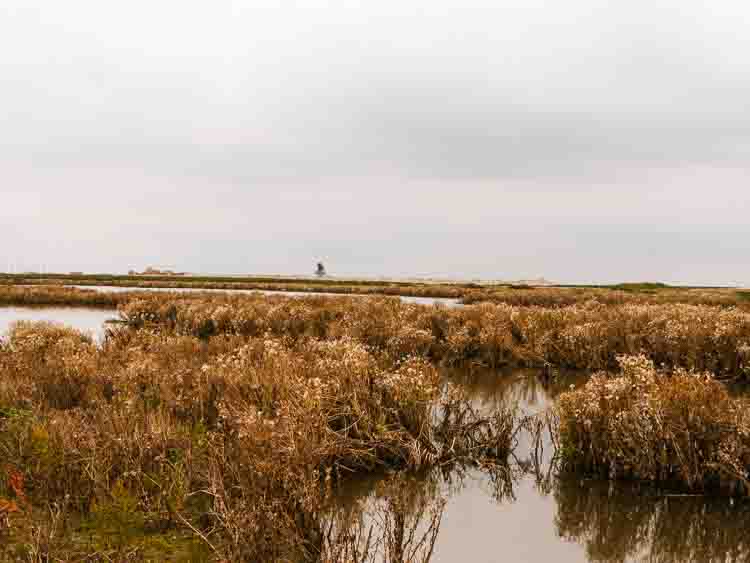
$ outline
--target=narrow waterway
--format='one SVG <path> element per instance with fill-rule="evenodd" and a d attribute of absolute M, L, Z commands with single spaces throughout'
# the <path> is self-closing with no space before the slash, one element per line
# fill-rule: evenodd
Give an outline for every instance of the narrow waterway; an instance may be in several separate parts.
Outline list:
<path fill-rule="evenodd" d="M 115 319 L 118 314 L 114 311 L 108 310 L 81 308 L 46 308 L 0 307 L 0 336 L 5 335 L 13 323 L 20 321 L 51 322 L 71 327 L 89 334 L 99 343 L 103 340 L 107 326 L 107 321 Z"/>

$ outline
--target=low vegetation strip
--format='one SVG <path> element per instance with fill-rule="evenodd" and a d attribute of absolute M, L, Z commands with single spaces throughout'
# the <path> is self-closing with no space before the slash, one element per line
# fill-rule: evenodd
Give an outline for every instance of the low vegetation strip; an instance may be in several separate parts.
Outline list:
<path fill-rule="evenodd" d="M 485 303 L 454 309 L 406 304 L 391 298 L 330 298 L 315 296 L 293 298 L 258 294 L 172 293 L 146 294 L 142 292 L 103 293 L 79 288 L 7 286 L 0 288 L 0 304 L 32 306 L 81 306 L 119 309 L 123 321 L 133 326 L 151 326 L 200 337 L 222 334 L 257 336 L 267 333 L 281 337 L 312 336 L 325 339 L 347 337 L 396 357 L 414 355 L 447 365 L 471 362 L 492 366 L 554 367 L 587 370 L 616 369 L 618 355 L 646 354 L 656 365 L 708 371 L 722 377 L 745 377 L 750 375 L 750 311 L 741 308 L 680 304 L 602 304 L 593 300 L 566 306 L 546 307 Z"/>
<path fill-rule="evenodd" d="M 14 288 L 36 287 L 40 296 L 46 291 L 63 291 L 71 286 L 90 287 L 111 287 L 139 289 L 212 290 L 239 291 L 268 291 L 310 293 L 328 293 L 342 295 L 378 295 L 460 300 L 463 304 L 491 303 L 527 307 L 557 308 L 594 303 L 605 305 L 628 305 L 688 304 L 729 308 L 734 307 L 750 311 L 750 291 L 721 288 L 673 288 L 654 284 L 624 285 L 608 287 L 548 287 L 510 286 L 479 286 L 475 284 L 423 284 L 334 281 L 330 280 L 277 280 L 260 278 L 242 281 L 232 278 L 186 278 L 182 277 L 94 276 L 68 278 L 60 277 L 11 277 L 0 275 L 0 295 L 6 294 L 4 302 L 12 304 L 10 295 Z"/>
<path fill-rule="evenodd" d="M 367 281 L 323 280 L 259 278 L 208 278 L 152 276 L 96 276 L 92 277 L 48 277 L 4 278 L 6 283 L 29 285 L 58 285 L 69 286 L 73 285 L 85 287 L 109 286 L 127 288 L 135 288 L 232 290 L 284 291 L 297 292 L 369 295 L 386 295 L 433 298 L 459 299 L 474 290 L 472 284 L 454 284 L 386 282 Z"/>
<path fill-rule="evenodd" d="M 622 285 L 605 288 L 500 288 L 469 292 L 463 296 L 463 302 L 467 304 L 486 302 L 506 304 L 514 306 L 556 308 L 584 304 L 589 302 L 604 305 L 649 305 L 684 304 L 723 307 L 739 307 L 750 311 L 750 291 L 717 288 L 713 289 L 672 288 L 641 284 L 637 286 Z"/>
<path fill-rule="evenodd" d="M 410 287 L 450 287 L 468 289 L 484 287 L 472 282 L 407 281 L 324 277 L 247 276 L 213 276 L 187 275 L 137 275 L 95 274 L 55 274 L 51 273 L 39 274 L 0 274 L 0 281 L 15 283 L 47 282 L 84 284 L 88 282 L 109 285 L 120 283 L 159 282 L 194 283 L 252 284 L 257 283 L 290 284 L 302 283 L 313 286 L 359 286 L 363 287 L 372 286 L 377 287 L 386 286 L 412 288 Z"/>
<path fill-rule="evenodd" d="M 668 373 L 659 373 L 651 361 L 643 356 L 620 358 L 621 371 L 616 377 L 605 373 L 595 374 L 583 388 L 565 393 L 558 398 L 559 434 L 564 465 L 569 470 L 598 474 L 611 478 L 633 479 L 677 485 L 690 491 L 718 490 L 746 495 L 750 492 L 750 405 L 746 399 L 732 397 L 724 386 L 715 380 L 711 374 L 678 370 Z"/>
<path fill-rule="evenodd" d="M 327 299 L 322 297 L 290 300 L 281 298 L 216 296 L 209 298 L 165 299 L 161 296 L 141 296 L 122 305 L 119 310 L 123 321 L 134 327 L 154 326 L 181 334 L 205 337 L 220 334 L 255 336 L 266 334 L 294 338 L 309 336 L 325 339 L 348 338 L 396 358 L 403 356 L 418 356 L 446 366 L 471 362 L 496 367 L 501 366 L 556 367 L 586 370 L 616 369 L 619 355 L 646 354 L 656 365 L 707 371 L 726 377 L 744 377 L 750 375 L 750 313 L 738 309 L 688 305 L 633 305 L 605 306 L 594 303 L 558 308 L 521 307 L 485 304 L 453 309 L 405 304 L 393 299 Z"/>

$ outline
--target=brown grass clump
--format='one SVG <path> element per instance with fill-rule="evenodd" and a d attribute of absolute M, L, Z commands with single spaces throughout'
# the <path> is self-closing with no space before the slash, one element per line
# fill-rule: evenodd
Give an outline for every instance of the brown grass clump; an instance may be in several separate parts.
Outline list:
<path fill-rule="evenodd" d="M 490 366 L 551 367 L 590 370 L 616 369 L 616 356 L 645 354 L 659 366 L 711 371 L 719 376 L 740 377 L 750 375 L 750 312 L 740 308 L 681 304 L 640 304 L 604 305 L 595 301 L 560 307 L 547 307 L 482 304 L 453 309 L 406 304 L 390 298 L 332 298 L 316 296 L 290 299 L 284 296 L 209 294 L 102 294 L 76 289 L 6 289 L 0 291 L 8 301 L 75 305 L 118 304 L 124 320 L 132 326 L 153 326 L 203 338 L 218 334 L 257 336 L 267 333 L 287 338 L 314 337 L 325 339 L 350 338 L 396 358 L 410 355 L 424 357 L 435 363 L 452 365 L 470 362 Z"/>
<path fill-rule="evenodd" d="M 657 372 L 652 362 L 643 356 L 620 358 L 621 373 L 615 377 L 604 373 L 594 375 L 584 387 L 561 395 L 558 404 L 560 442 L 564 463 L 568 469 L 600 474 L 613 478 L 626 478 L 674 484 L 693 490 L 722 488 L 731 493 L 749 493 L 748 471 L 750 467 L 750 417 L 746 400 L 731 397 L 726 389 L 709 374 L 679 370 L 665 374 Z"/>
<path fill-rule="evenodd" d="M 676 288 L 656 285 L 655 287 L 625 284 L 608 288 L 580 287 L 482 286 L 476 284 L 390 283 L 323 280 L 281 280 L 265 279 L 238 281 L 231 278 L 222 279 L 206 278 L 131 278 L 127 276 L 95 276 L 80 278 L 67 278 L 58 276 L 53 278 L 9 278 L 0 284 L 0 303 L 7 305 L 83 305 L 113 307 L 142 292 L 129 292 L 129 296 L 110 292 L 108 298 L 92 299 L 90 294 L 107 292 L 81 289 L 85 287 L 146 289 L 206 291 L 263 291 L 345 295 L 394 296 L 454 300 L 459 300 L 464 304 L 492 303 L 524 307 L 560 308 L 592 303 L 609 306 L 634 305 L 666 305 L 685 304 L 750 310 L 750 291 L 725 288 Z"/>
<path fill-rule="evenodd" d="M 405 357 L 395 361 L 348 337 L 322 340 L 291 333 L 286 336 L 221 334 L 201 339 L 168 331 L 125 328 L 113 331 L 100 348 L 78 332 L 50 324 L 16 324 L 0 348 L 0 501 L 24 514 L 8 526 L 5 557 L 72 558 L 99 552 L 116 559 L 128 551 L 160 559 L 175 546 L 157 544 L 165 532 L 183 538 L 185 551 L 197 549 L 190 537 L 215 558 L 236 561 L 314 561 L 331 552 L 325 534 L 332 488 L 352 476 L 384 469 L 421 468 L 460 462 L 503 463 L 511 447 L 514 412 L 504 411 L 485 418 L 461 405 L 460 392 L 441 393 L 437 370 L 421 357 Z M 454 414 L 442 416 L 435 409 L 442 407 Z"/>
<path fill-rule="evenodd" d="M 71 306 L 96 308 L 115 309 L 119 305 L 128 301 L 133 296 L 126 294 L 106 293 L 76 288 L 50 286 L 12 285 L 0 285 L 0 306 L 18 306 L 35 307 L 44 306 L 67 307 Z"/>
<path fill-rule="evenodd" d="M 0 349 L 0 368 L 3 376 L 0 383 L 5 397 L 17 397 L 13 402 L 18 403 L 22 397 L 46 407 L 65 410 L 83 405 L 87 398 L 87 387 L 96 370 L 97 349 L 89 336 L 64 327 L 49 323 L 30 323 L 22 322 L 14 325 L 7 340 Z M 33 381 L 21 375 L 30 371 L 34 373 Z"/>
<path fill-rule="evenodd" d="M 645 354 L 660 366 L 712 371 L 718 375 L 743 376 L 750 372 L 750 313 L 731 308 L 685 305 L 636 305 L 606 306 L 594 304 L 557 308 L 517 307 L 486 304 L 454 309 L 405 304 L 393 299 L 330 299 L 321 297 L 300 299 L 218 296 L 209 298 L 167 299 L 161 297 L 143 296 L 120 307 L 122 319 L 133 326 L 160 326 L 184 334 L 205 337 L 215 334 L 257 335 L 267 333 L 293 338 L 312 336 L 327 339 L 350 338 L 396 358 L 409 355 L 425 357 L 436 363 L 451 365 L 472 362 L 493 366 L 559 367 L 592 370 L 615 369 L 618 355 Z"/>

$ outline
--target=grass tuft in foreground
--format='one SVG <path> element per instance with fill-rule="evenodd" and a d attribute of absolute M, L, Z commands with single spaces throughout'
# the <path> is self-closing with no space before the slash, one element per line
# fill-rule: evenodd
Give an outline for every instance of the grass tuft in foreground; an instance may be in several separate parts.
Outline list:
<path fill-rule="evenodd" d="M 558 400 L 559 429 L 562 458 L 567 469 L 599 474 L 612 478 L 627 478 L 675 485 L 691 491 L 718 490 L 732 494 L 748 494 L 750 490 L 750 411 L 746 400 L 730 396 L 725 386 L 708 374 L 679 370 L 661 374 L 645 356 L 620 357 L 620 373 L 615 376 L 604 373 L 594 375 L 584 387 L 561 395 Z"/>
<path fill-rule="evenodd" d="M 461 463 L 505 464 L 512 445 L 515 413 L 506 409 L 484 417 L 473 411 L 459 389 L 442 390 L 437 369 L 421 357 L 404 357 L 396 361 L 348 337 L 324 340 L 308 337 L 220 335 L 202 338 L 143 327 L 114 330 L 100 347 L 76 331 L 42 323 L 19 323 L 0 346 L 0 497 L 4 558 L 85 560 L 96 552 L 118 560 L 129 552 L 163 561 L 172 557 L 169 552 L 195 553 L 195 542 L 215 559 L 238 561 L 319 561 L 325 554 L 340 553 L 327 536 L 332 490 L 354 476 L 385 470 L 418 469 Z"/>
<path fill-rule="evenodd" d="M 658 365 L 712 372 L 720 376 L 739 377 L 750 374 L 750 313 L 738 309 L 691 305 L 602 305 L 593 303 L 557 308 L 522 307 L 486 304 L 454 309 L 406 304 L 394 299 L 364 299 L 314 298 L 298 299 L 220 296 L 180 298 L 157 296 L 143 296 L 120 306 L 122 320 L 134 327 L 153 327 L 199 337 L 223 334 L 255 336 L 269 334 L 292 339 L 311 336 L 322 339 L 348 338 L 395 358 L 417 356 L 445 365 L 476 363 L 491 366 L 558 367 L 587 370 L 617 369 L 617 356 L 645 354 Z"/>

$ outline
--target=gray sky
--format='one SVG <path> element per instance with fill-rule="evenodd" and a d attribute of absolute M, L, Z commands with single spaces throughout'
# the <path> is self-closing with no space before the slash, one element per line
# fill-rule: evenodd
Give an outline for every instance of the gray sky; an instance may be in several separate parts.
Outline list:
<path fill-rule="evenodd" d="M 697 283 L 750 282 L 750 5 L 740 1 L 443 1 L 179 1 L 3 0 L 0 4 L 0 208 L 1 268 L 118 271 L 154 265 L 201 272 L 254 273 L 310 273 L 318 258 L 335 274 L 427 275 L 513 279 L 541 275 L 563 282 L 654 280 Z"/>

